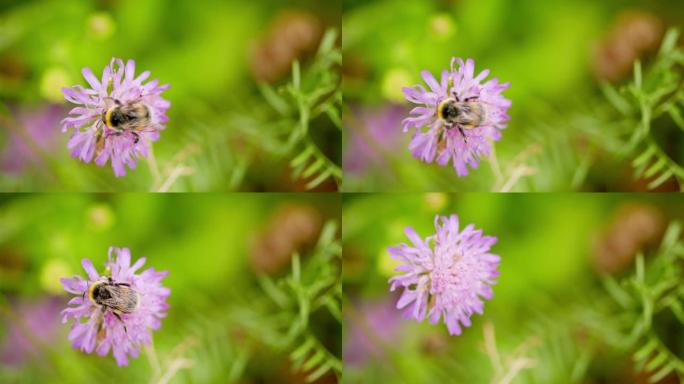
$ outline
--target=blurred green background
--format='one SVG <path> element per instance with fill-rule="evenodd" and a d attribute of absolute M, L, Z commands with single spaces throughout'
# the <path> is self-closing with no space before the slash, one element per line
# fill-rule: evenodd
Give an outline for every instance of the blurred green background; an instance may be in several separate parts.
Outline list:
<path fill-rule="evenodd" d="M 280 87 L 288 83 L 293 61 L 301 61 L 304 81 L 324 32 L 329 29 L 339 31 L 341 4 L 337 1 L 293 0 L 236 1 L 210 0 L 206 1 L 120 0 L 12 0 L 0 2 L 0 127 L 1 168 L 0 191 L 143 191 L 160 189 L 173 171 L 180 169 L 181 178 L 171 183 L 171 191 L 275 190 L 280 191 L 302 190 L 306 178 L 291 177 L 287 159 L 294 148 L 270 148 L 267 143 L 294 129 L 292 121 L 300 118 L 294 110 L 274 111 L 259 90 L 258 84 L 272 86 L 289 105 L 295 102 Z M 162 95 L 171 101 L 168 124 L 154 148 L 161 178 L 156 178 L 144 160 L 124 178 L 114 178 L 110 167 L 101 168 L 71 159 L 65 145 L 69 135 L 60 133 L 59 122 L 70 108 L 61 93 L 61 87 L 87 84 L 81 75 L 81 68 L 89 67 L 99 75 L 112 58 L 135 59 L 137 73 L 147 70 L 163 84 L 168 83 L 172 87 Z M 332 162 L 340 163 L 340 131 L 327 119 L 312 121 L 308 136 Z M 318 189 L 336 189 L 335 181 L 329 180 Z M 339 72 L 333 68 L 324 68 L 329 72 Z"/>
<path fill-rule="evenodd" d="M 447 383 L 648 383 L 629 355 L 639 347 L 612 344 L 628 343 L 631 338 L 621 333 L 644 318 L 639 305 L 629 310 L 618 308 L 602 284 L 603 276 L 610 276 L 620 283 L 634 274 L 635 256 L 642 250 L 646 256 L 646 274 L 654 285 L 661 284 L 659 294 L 644 289 L 634 296 L 657 297 L 672 289 L 681 304 L 684 298 L 681 287 L 684 246 L 664 246 L 666 252 L 679 253 L 679 258 L 669 261 L 656 256 L 660 245 L 680 240 L 681 232 L 671 231 L 669 236 L 664 235 L 669 223 L 684 219 L 684 201 L 679 195 L 615 194 L 431 194 L 351 195 L 344 196 L 343 279 L 345 294 L 343 339 L 345 365 L 344 382 Z M 395 306 L 401 292 L 390 292 L 388 281 L 398 264 L 387 254 L 386 247 L 410 242 L 404 235 L 404 227 L 412 226 L 422 238 L 434 233 L 434 215 L 459 215 L 461 227 L 471 223 L 488 235 L 499 237 L 491 252 L 501 256 L 500 275 L 494 289 L 494 299 L 485 302 L 484 315 L 473 315 L 473 325 L 460 336 L 449 336 L 443 321 L 436 325 L 404 319 Z M 655 304 L 652 331 L 660 334 L 675 358 L 667 359 L 680 368 L 684 356 L 684 317 L 667 316 L 667 304 Z M 486 323 L 492 323 L 498 349 L 507 373 L 514 363 L 526 362 L 511 382 L 498 375 L 484 346 L 483 331 Z M 678 382 L 674 372 L 684 373 L 676 370 L 659 382 L 668 383 Z M 657 274 L 663 261 L 673 269 L 661 276 Z M 659 366 L 655 363 L 647 369 L 653 374 Z M 667 288 L 661 287 L 667 279 L 674 285 Z M 532 360 L 532 368 L 523 367 Z"/>
<path fill-rule="evenodd" d="M 182 369 L 171 377 L 174 383 L 221 383 L 306 382 L 308 375 L 327 362 L 341 359 L 341 322 L 335 318 L 340 310 L 341 288 L 337 242 L 341 204 L 339 196 L 328 194 L 295 195 L 291 194 L 258 194 L 162 196 L 147 194 L 120 194 L 116 195 L 2 195 L 0 199 L 0 383 L 163 382 L 160 377 L 169 373 L 170 366 L 177 363 Z M 72 296 L 62 289 L 59 279 L 76 274 L 86 276 L 79 261 L 88 257 L 101 273 L 111 245 L 130 248 L 133 259 L 147 257 L 146 267 L 170 271 L 162 283 L 171 289 L 168 315 L 153 336 L 157 362 L 145 351 L 126 367 L 117 367 L 112 356 L 102 357 L 72 349 L 67 337 L 71 324 L 61 324 L 60 312 Z M 319 349 L 331 354 L 317 363 L 298 368 L 288 355 L 307 338 L 320 341 Z M 291 260 L 294 253 L 300 254 L 299 282 L 291 280 Z M 319 382 L 336 382 L 335 370 L 330 367 L 321 371 Z M 278 307 L 270 297 L 280 291 Z M 295 323 L 299 326 L 289 337 L 285 335 Z M 317 304 L 321 299 L 327 303 L 322 308 Z"/>
<path fill-rule="evenodd" d="M 629 136 L 641 120 L 638 107 L 619 117 L 599 88 L 604 83 L 620 86 L 630 82 L 633 62 L 638 59 L 649 69 L 666 29 L 683 26 L 684 4 L 678 0 L 601 2 L 586 0 L 560 0 L 551 2 L 490 0 L 373 0 L 343 0 L 343 34 L 345 118 L 344 161 L 346 191 L 487 191 L 491 190 L 548 191 L 587 190 L 642 191 L 655 176 L 633 177 L 629 160 L 637 156 L 627 150 L 626 138 L 618 142 L 615 137 Z M 404 98 L 402 87 L 423 83 L 419 72 L 426 69 L 436 75 L 447 69 L 452 56 L 475 59 L 476 72 L 491 68 L 491 76 L 513 85 L 503 94 L 514 102 L 509 112 L 512 118 L 496 146 L 497 170 L 484 159 L 477 170 L 462 178 L 456 176 L 453 168 L 425 164 L 411 157 L 408 146 L 411 134 L 401 133 L 401 121 L 412 107 Z M 660 187 L 664 190 L 680 190 L 684 157 L 682 133 L 684 121 L 666 115 L 656 121 L 650 135 L 677 166 L 678 181 L 672 176 Z M 679 74 L 665 80 L 672 89 L 665 93 L 680 99 L 675 105 L 680 114 L 684 107 L 684 92 L 681 85 L 683 60 L 679 52 L 678 64 L 672 70 Z"/>

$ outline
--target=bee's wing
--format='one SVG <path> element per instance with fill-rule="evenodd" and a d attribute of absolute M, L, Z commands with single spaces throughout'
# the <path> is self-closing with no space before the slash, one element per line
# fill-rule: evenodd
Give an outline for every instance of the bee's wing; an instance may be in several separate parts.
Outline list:
<path fill-rule="evenodd" d="M 110 297 L 109 299 L 100 300 L 102 304 L 116 311 L 124 313 L 131 313 L 137 308 L 138 302 L 138 296 L 137 292 L 128 286 L 120 285 L 109 285 L 105 288 L 109 291 Z"/>
<path fill-rule="evenodd" d="M 96 336 L 96 345 L 98 346 L 101 344 L 105 337 L 104 318 L 104 310 L 100 309 L 96 314 L 95 323 L 97 331 Z"/>

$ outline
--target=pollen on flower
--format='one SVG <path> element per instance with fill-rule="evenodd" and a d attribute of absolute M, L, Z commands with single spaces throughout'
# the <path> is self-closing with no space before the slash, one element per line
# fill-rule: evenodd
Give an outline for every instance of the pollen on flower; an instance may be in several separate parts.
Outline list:
<path fill-rule="evenodd" d="M 140 258 L 132 266 L 130 251 L 126 248 L 109 247 L 109 259 L 103 274 L 99 274 L 89 259 L 82 259 L 82 265 L 87 274 L 87 280 L 78 276 L 60 279 L 65 290 L 75 295 L 68 303 L 69 307 L 62 311 L 62 323 L 73 320 L 69 336 L 73 347 L 88 353 L 96 352 L 99 356 L 105 356 L 111 351 L 118 365 L 128 365 L 128 356 L 137 357 L 141 345 L 150 343 L 152 339 L 152 331 L 161 328 L 161 321 L 169 307 L 166 300 L 171 291 L 161 284 L 161 280 L 169 273 L 165 271 L 156 271 L 150 267 L 140 273 L 136 272 L 145 264 L 145 258 Z"/>
<path fill-rule="evenodd" d="M 101 82 L 88 67 L 82 69 L 82 73 L 91 88 L 85 88 L 79 85 L 62 89 L 65 99 L 78 106 L 69 111 L 69 116 L 62 120 L 62 132 L 72 129 L 72 135 L 67 145 L 71 151 L 71 155 L 87 163 L 94 160 L 97 165 L 103 166 L 110 161 L 116 177 L 126 175 L 126 166 L 132 169 L 136 166 L 138 158 L 147 156 L 152 142 L 157 141 L 168 120 L 166 113 L 171 103 L 159 95 L 169 88 L 168 84 L 162 85 L 155 79 L 143 84 L 150 75 L 150 71 L 144 71 L 135 78 L 135 62 L 129 59 L 125 64 L 121 59 L 113 58 L 103 71 Z M 107 123 L 104 118 L 105 114 L 111 113 L 113 109 L 119 109 L 120 118 L 116 124 Z M 130 113 L 125 111 L 147 110 L 146 114 Z"/>
<path fill-rule="evenodd" d="M 463 328 L 471 325 L 471 316 L 475 313 L 482 314 L 484 309 L 484 299 L 491 299 L 493 295 L 492 285 L 496 283 L 495 279 L 498 275 L 499 256 L 489 252 L 498 238 L 485 235 L 471 224 L 460 230 L 458 216 L 452 215 L 447 217 L 437 215 L 435 219 L 436 232 L 423 240 L 410 226 L 404 230 L 412 245 L 402 244 L 387 248 L 390 256 L 402 263 L 395 271 L 404 273 L 393 277 L 389 280 L 391 292 L 401 287 L 403 292 L 396 305 L 398 309 L 403 309 L 405 317 L 421 321 L 428 317 L 431 324 L 436 324 L 443 318 L 450 335 L 460 335 Z"/>
<path fill-rule="evenodd" d="M 506 112 L 512 103 L 501 94 L 509 87 L 509 83 L 502 84 L 495 78 L 482 83 L 489 74 L 489 70 L 485 70 L 474 76 L 474 61 L 470 58 L 464 63 L 462 59 L 452 58 L 450 69 L 442 72 L 438 82 L 429 71 L 422 71 L 421 75 L 429 89 L 421 85 L 403 88 L 406 99 L 417 106 L 410 111 L 410 116 L 402 122 L 404 132 L 408 132 L 409 128 L 415 128 L 409 147 L 413 156 L 427 163 L 437 162 L 440 166 L 446 166 L 451 162 L 458 176 L 468 175 L 468 167 L 477 168 L 480 157 L 490 155 L 493 142 L 502 139 L 501 129 L 506 128 L 506 122 L 510 119 Z"/>

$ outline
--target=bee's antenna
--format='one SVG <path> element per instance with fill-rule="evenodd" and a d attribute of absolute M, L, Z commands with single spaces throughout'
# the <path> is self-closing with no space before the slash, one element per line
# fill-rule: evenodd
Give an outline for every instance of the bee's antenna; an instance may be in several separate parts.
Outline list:
<path fill-rule="evenodd" d="M 107 97 L 102 98 L 105 100 L 109 100 L 111 102 L 113 101 L 117 106 L 121 106 L 122 104 L 120 100 L 107 96 Z"/>
<path fill-rule="evenodd" d="M 85 300 L 85 296 L 86 294 L 89 290 L 89 280 L 87 283 L 87 287 L 82 296 L 82 299 Z"/>
<path fill-rule="evenodd" d="M 459 124 L 458 126 L 459 132 L 460 132 L 463 138 L 465 143 L 467 144 L 467 136 L 466 136 L 464 131 L 462 127 Z"/>
<path fill-rule="evenodd" d="M 111 312 L 122 324 L 125 332 L 128 337 L 128 335 L 127 328 L 125 323 L 118 313 L 111 311 Z"/>

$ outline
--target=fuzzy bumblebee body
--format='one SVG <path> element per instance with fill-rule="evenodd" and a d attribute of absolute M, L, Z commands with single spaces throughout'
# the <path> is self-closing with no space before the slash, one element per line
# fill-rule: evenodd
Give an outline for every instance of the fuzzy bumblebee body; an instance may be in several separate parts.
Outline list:
<path fill-rule="evenodd" d="M 482 125 L 485 122 L 486 112 L 483 104 L 475 100 L 470 100 L 460 101 L 455 98 L 451 97 L 445 99 L 438 104 L 437 109 L 437 116 L 445 122 L 448 128 L 456 126 L 460 129 L 473 129 Z"/>
<path fill-rule="evenodd" d="M 140 294 L 127 283 L 118 283 L 113 281 L 111 277 L 106 280 L 101 280 L 96 282 L 89 286 L 87 292 L 89 300 L 100 308 L 95 321 L 97 330 L 96 341 L 99 346 L 105 338 L 104 315 L 108 309 L 122 324 L 125 333 L 128 333 L 125 321 L 121 318 L 121 314 L 129 314 L 135 312 L 138 308 L 140 304 Z"/>
<path fill-rule="evenodd" d="M 98 281 L 90 286 L 88 292 L 88 297 L 91 302 L 105 309 L 110 309 L 116 314 L 126 314 L 135 312 L 139 306 L 140 300 L 140 294 L 127 283 L 117 283 L 109 280 L 107 281 Z"/>
<path fill-rule="evenodd" d="M 150 119 L 151 115 L 150 110 L 144 103 L 140 102 L 129 103 L 122 105 L 117 99 L 114 105 L 106 110 L 103 114 L 102 120 L 107 127 L 113 130 L 121 132 L 126 131 L 140 131 L 150 124 Z"/>

